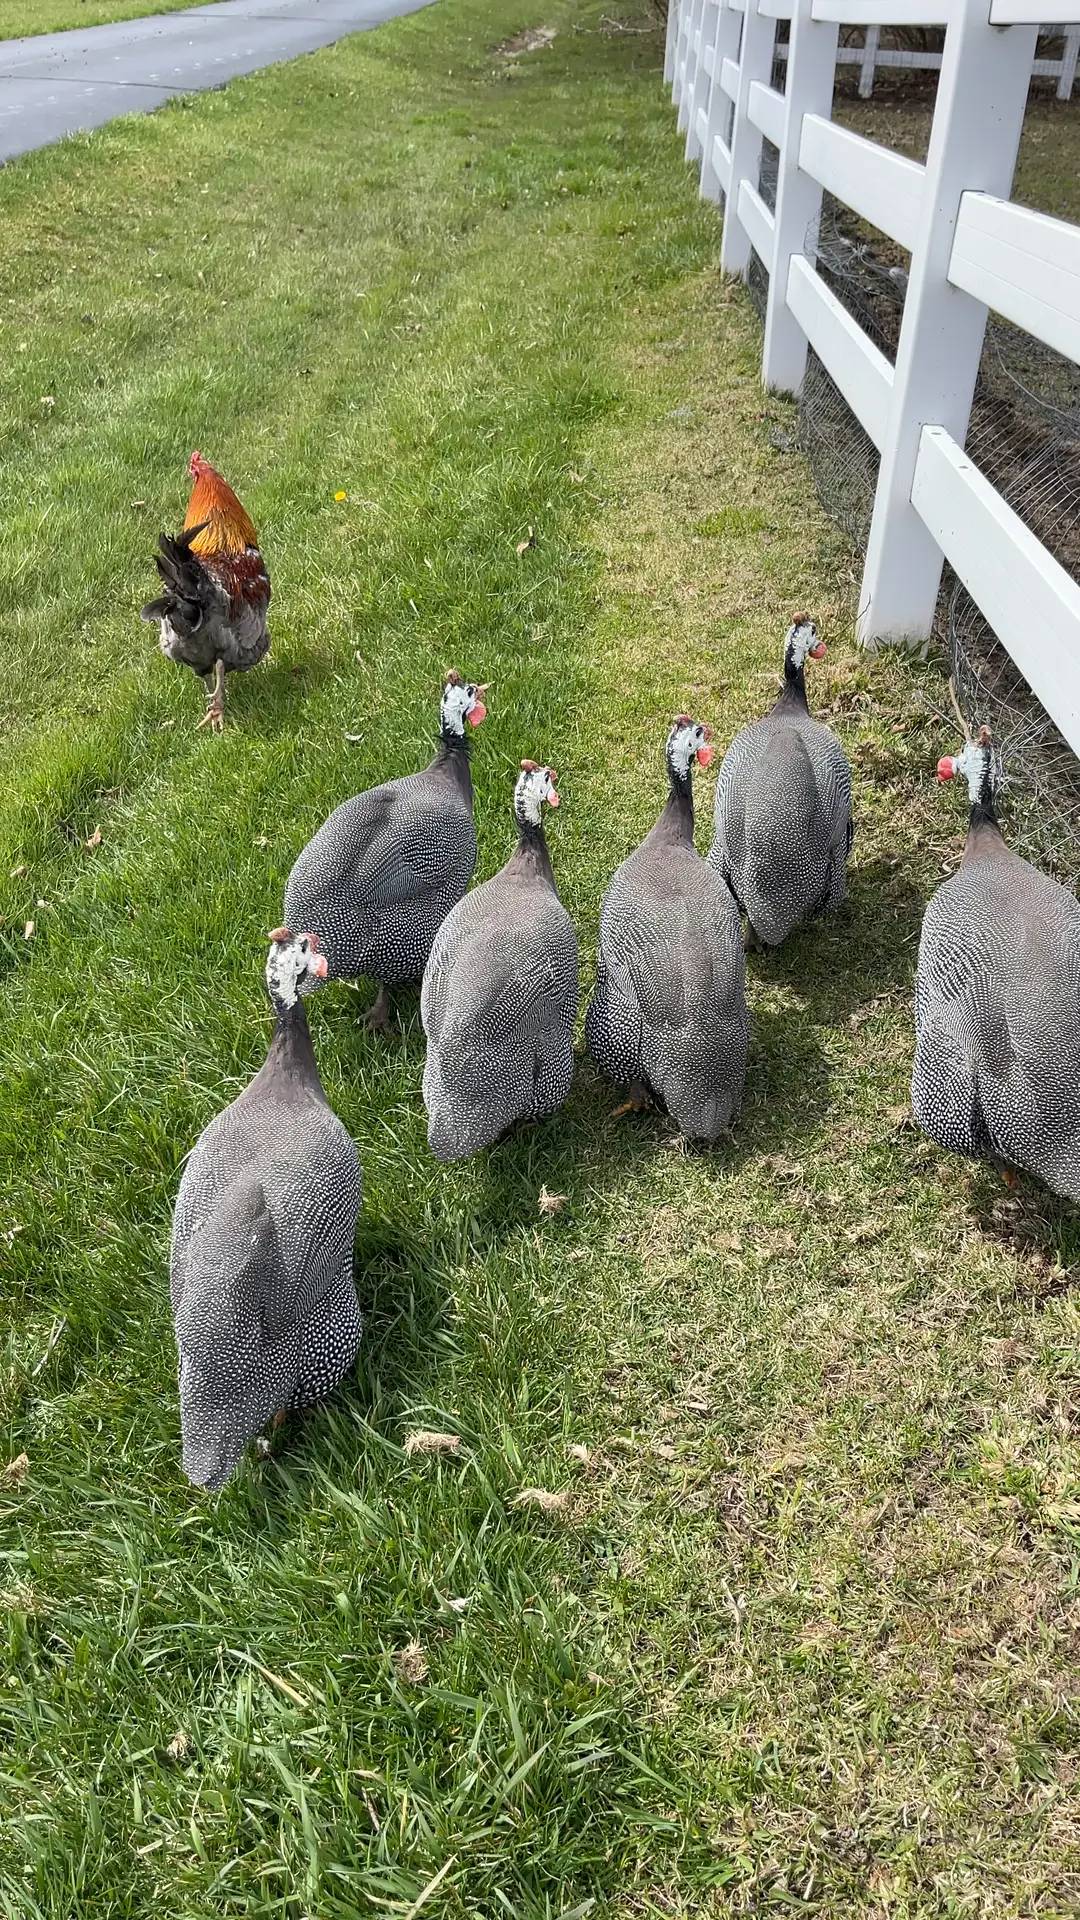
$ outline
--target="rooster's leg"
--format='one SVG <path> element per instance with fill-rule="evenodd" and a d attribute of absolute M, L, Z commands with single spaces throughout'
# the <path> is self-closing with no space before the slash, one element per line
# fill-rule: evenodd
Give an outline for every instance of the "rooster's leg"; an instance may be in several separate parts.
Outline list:
<path fill-rule="evenodd" d="M 223 732 L 225 703 L 225 666 L 223 660 L 217 659 L 212 677 L 209 673 L 205 678 L 208 700 L 206 711 L 196 730 L 209 724 L 215 733 Z"/>
<path fill-rule="evenodd" d="M 365 1017 L 364 1026 L 369 1032 L 380 1033 L 390 1031 L 390 1003 L 386 985 L 381 983 L 376 1000 Z"/>

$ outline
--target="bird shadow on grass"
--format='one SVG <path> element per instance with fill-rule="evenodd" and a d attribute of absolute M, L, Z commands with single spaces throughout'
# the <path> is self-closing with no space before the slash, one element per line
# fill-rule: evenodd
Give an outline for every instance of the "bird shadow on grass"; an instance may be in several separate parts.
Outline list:
<path fill-rule="evenodd" d="M 276 736 L 286 724 L 295 728 L 298 716 L 297 709 L 335 670 L 333 662 L 317 657 L 299 662 L 269 661 L 246 673 L 229 675 L 227 690 L 228 702 L 227 715 L 242 725 L 246 731 L 258 736 Z"/>
<path fill-rule="evenodd" d="M 1061 1198 L 1028 1174 L 1016 1174 L 1008 1186 L 995 1166 L 975 1164 L 970 1175 L 969 1206 L 983 1236 L 1030 1265 L 1040 1301 L 1080 1282 L 1080 1273 L 1054 1276 L 1052 1267 L 1075 1268 L 1080 1261 L 1080 1210 L 1074 1202 Z"/>
<path fill-rule="evenodd" d="M 820 1027 L 840 1026 L 853 1014 L 902 990 L 913 991 L 915 963 L 926 895 L 903 866 L 895 865 L 886 857 L 877 856 L 849 874 L 849 892 L 842 908 L 835 914 L 826 914 L 798 929 L 778 950 L 756 950 L 748 956 L 748 980 L 760 985 L 789 985 L 807 1001 L 805 1019 Z"/>

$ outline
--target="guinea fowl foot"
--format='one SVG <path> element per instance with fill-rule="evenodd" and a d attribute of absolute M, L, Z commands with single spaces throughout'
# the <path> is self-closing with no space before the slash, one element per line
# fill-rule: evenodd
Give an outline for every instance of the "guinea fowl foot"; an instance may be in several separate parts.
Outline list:
<path fill-rule="evenodd" d="M 385 986 L 381 986 L 376 1000 L 364 1018 L 364 1028 L 371 1033 L 388 1033 L 391 1026 L 389 997 Z"/>
<path fill-rule="evenodd" d="M 649 1111 L 653 1105 L 652 1099 L 645 1088 L 639 1084 L 635 1084 L 631 1087 L 628 1099 L 618 1107 L 612 1111 L 612 1118 L 622 1117 L 628 1114 Z"/>

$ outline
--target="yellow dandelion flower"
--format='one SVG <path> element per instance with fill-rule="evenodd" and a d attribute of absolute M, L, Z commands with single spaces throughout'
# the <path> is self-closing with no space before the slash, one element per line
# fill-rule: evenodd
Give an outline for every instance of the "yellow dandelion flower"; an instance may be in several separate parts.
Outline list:
<path fill-rule="evenodd" d="M 335 502 L 342 502 L 347 499 L 347 495 L 345 491 L 336 491 L 334 495 Z"/>

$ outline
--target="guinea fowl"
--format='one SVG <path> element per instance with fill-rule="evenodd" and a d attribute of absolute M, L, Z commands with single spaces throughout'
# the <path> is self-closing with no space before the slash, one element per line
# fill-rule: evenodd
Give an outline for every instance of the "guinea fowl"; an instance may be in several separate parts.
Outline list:
<path fill-rule="evenodd" d="M 631 1084 L 630 1100 L 619 1112 L 641 1109 L 651 1095 L 663 1103 L 687 1139 L 713 1141 L 731 1126 L 741 1103 L 749 1036 L 749 1018 L 745 998 L 745 960 L 737 906 L 721 876 L 695 852 L 691 772 L 694 759 L 707 766 L 712 757 L 708 729 L 683 714 L 672 725 L 665 748 L 670 795 L 658 821 L 639 848 L 619 866 L 603 901 L 595 991 L 586 1016 L 586 1041 L 593 1059 L 616 1080 Z"/>
<path fill-rule="evenodd" d="M 193 1483 L 216 1490 L 228 1479 L 247 1445 L 271 1420 L 324 1398 L 352 1365 L 363 1326 L 353 1281 L 353 1249 L 361 1192 L 361 1170 L 354 1142 L 327 1102 L 316 1065 L 301 995 L 325 977 L 326 967 L 313 936 L 280 929 L 272 935 L 266 975 L 277 1028 L 263 1066 L 241 1095 L 207 1126 L 186 1163 L 177 1200 L 172 1239 L 171 1300 L 178 1347 L 184 1471 Z"/>
<path fill-rule="evenodd" d="M 270 643 L 266 617 L 272 590 L 253 524 L 233 490 L 197 450 L 192 455 L 188 470 L 194 482 L 182 533 L 175 539 L 161 533 L 156 564 L 166 592 L 142 608 L 142 619 L 160 623 L 160 648 L 167 657 L 190 667 L 204 679 L 209 703 L 199 724 L 220 733 L 224 724 L 226 672 L 254 667 L 266 654 Z"/>
<path fill-rule="evenodd" d="M 935 1142 L 951 1151 L 1031 1172 L 1058 1194 L 1080 1201 L 1080 904 L 1073 895 L 1011 850 L 1002 837 L 994 809 L 992 737 L 985 728 L 956 755 L 939 761 L 939 780 L 967 777 L 971 807 L 962 865 L 932 896 L 923 919 L 916 979 L 916 1046 L 911 1102 L 917 1123 Z"/>
<path fill-rule="evenodd" d="M 838 738 L 809 714 L 804 677 L 805 659 L 823 657 L 825 648 L 809 615 L 797 615 L 785 639 L 784 688 L 769 712 L 735 736 L 721 764 L 715 799 L 714 838 L 708 861 L 722 874 L 749 923 L 752 934 L 768 947 L 778 946 L 796 925 L 844 902 L 846 861 L 853 835 L 850 768 Z"/>
<path fill-rule="evenodd" d="M 422 985 L 421 1012 L 428 1045 L 423 1082 L 431 1151 L 442 1161 L 460 1160 L 495 1142 L 518 1121 L 545 1117 L 563 1105 L 573 1077 L 573 1032 L 579 999 L 577 937 L 557 894 L 542 824 L 542 808 L 559 804 L 554 770 L 525 760 L 514 791 L 514 813 L 519 835 L 512 857 L 500 872 L 461 899 L 445 920 L 435 940 Z"/>
<path fill-rule="evenodd" d="M 337 807 L 303 850 L 290 873 L 285 896 L 286 923 L 313 927 L 326 958 L 329 979 L 366 977 L 379 982 L 379 993 L 365 1023 L 374 1031 L 389 1027 L 388 985 L 420 979 L 437 933 L 448 912 L 464 894 L 476 867 L 477 847 L 465 720 L 478 727 L 487 713 L 480 697 L 487 689 L 448 673 L 441 695 L 439 747 L 433 762 L 425 769 L 357 794 Z"/>

